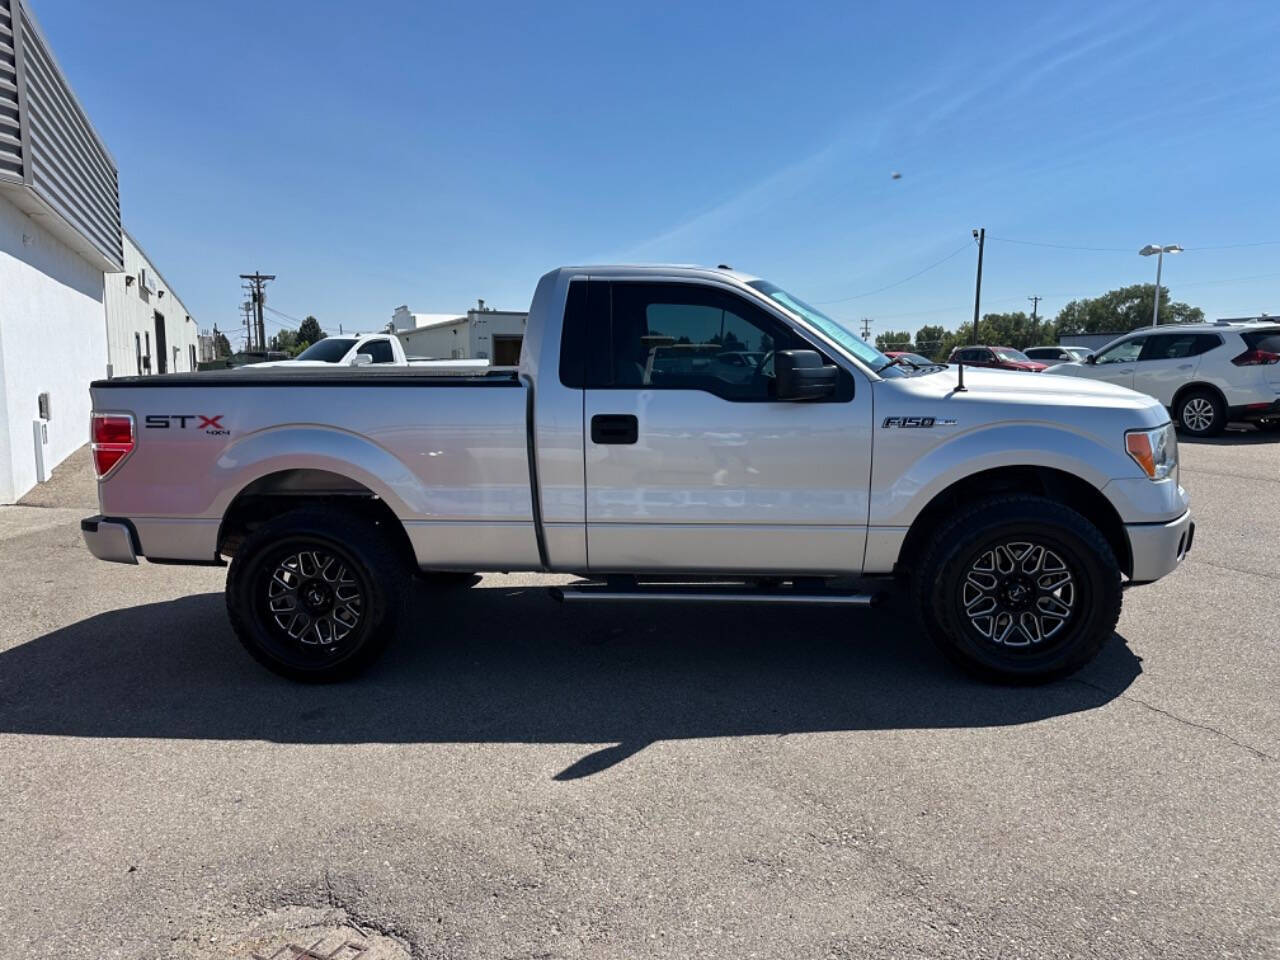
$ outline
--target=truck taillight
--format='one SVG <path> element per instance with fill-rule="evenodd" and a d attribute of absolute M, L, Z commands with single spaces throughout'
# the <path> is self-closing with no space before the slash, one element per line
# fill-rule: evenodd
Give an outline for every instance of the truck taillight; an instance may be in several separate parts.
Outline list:
<path fill-rule="evenodd" d="M 105 414 L 93 413 L 91 419 L 91 447 L 96 476 L 101 481 L 132 452 L 135 442 L 134 418 L 127 414 Z"/>
<path fill-rule="evenodd" d="M 1237 366 L 1264 365 L 1271 365 L 1280 362 L 1280 354 L 1254 348 L 1247 351 L 1233 358 L 1231 362 Z"/>

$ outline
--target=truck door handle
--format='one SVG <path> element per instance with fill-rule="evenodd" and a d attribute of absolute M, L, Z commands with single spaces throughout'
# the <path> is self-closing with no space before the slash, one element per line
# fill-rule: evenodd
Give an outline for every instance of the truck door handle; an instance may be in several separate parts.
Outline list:
<path fill-rule="evenodd" d="M 1192 369 L 1193 365 L 1189 363 L 1187 364 L 1182 364 L 1178 366 L 1178 370 L 1187 370 Z"/>
<path fill-rule="evenodd" d="M 638 420 L 636 416 L 619 414 L 612 415 L 598 414 L 591 418 L 591 441 L 596 444 L 635 444 L 638 440 Z"/>

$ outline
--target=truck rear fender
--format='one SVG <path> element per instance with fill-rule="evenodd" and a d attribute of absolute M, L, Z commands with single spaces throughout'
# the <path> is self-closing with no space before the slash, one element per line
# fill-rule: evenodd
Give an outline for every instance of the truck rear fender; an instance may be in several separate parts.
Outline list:
<path fill-rule="evenodd" d="M 210 486 L 219 492 L 209 510 L 214 516 L 225 517 L 232 503 L 255 483 L 273 475 L 292 476 L 292 488 L 301 495 L 337 492 L 332 481 L 307 483 L 298 477 L 301 473 L 320 474 L 346 481 L 382 500 L 397 519 L 427 513 L 427 496 L 421 482 L 406 465 L 380 446 L 355 434 L 333 428 L 310 426 L 292 426 L 258 432 L 237 441 L 224 449 L 215 464 Z"/>

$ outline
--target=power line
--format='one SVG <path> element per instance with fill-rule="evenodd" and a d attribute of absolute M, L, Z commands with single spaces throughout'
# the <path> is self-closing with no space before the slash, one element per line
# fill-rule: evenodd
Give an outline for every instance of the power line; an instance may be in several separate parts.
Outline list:
<path fill-rule="evenodd" d="M 303 321 L 274 308 L 264 305 L 265 309 L 268 311 L 295 323 L 301 324 Z"/>
<path fill-rule="evenodd" d="M 991 236 L 988 239 L 1006 243 L 1060 249 L 1100 252 L 1118 252 L 1125 253 L 1132 252 L 1127 248 L 1118 248 L 1104 247 L 1082 246 L 1048 242 L 1033 241 Z"/>
<path fill-rule="evenodd" d="M 1236 249 L 1250 247 L 1280 245 L 1280 240 L 1275 241 L 1263 241 L 1243 243 L 1189 247 L 1183 248 L 1184 252 L 1192 251 L 1211 250 L 1219 250 Z"/>
<path fill-rule="evenodd" d="M 943 258 L 908 276 L 887 285 L 862 293 L 846 297 L 824 301 L 815 301 L 816 305 L 826 305 L 846 302 L 851 300 L 863 298 L 901 285 L 943 264 L 969 249 L 972 242 L 968 240 L 963 246 Z"/>

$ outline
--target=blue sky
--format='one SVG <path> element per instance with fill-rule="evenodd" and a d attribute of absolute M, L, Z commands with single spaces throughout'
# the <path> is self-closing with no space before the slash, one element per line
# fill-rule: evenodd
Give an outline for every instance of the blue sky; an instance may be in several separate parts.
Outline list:
<path fill-rule="evenodd" d="M 479 296 L 496 307 L 525 308 L 539 274 L 562 263 L 632 260 L 725 263 L 771 278 L 843 319 L 873 318 L 873 331 L 963 322 L 971 314 L 976 253 L 969 230 L 987 227 L 983 311 L 1029 309 L 1032 294 L 1050 316 L 1069 299 L 1154 279 L 1154 263 L 1135 252 L 1146 242 L 1180 243 L 1189 251 L 1164 265 L 1172 295 L 1222 317 L 1280 309 L 1280 214 L 1280 3 L 1027 4 L 1021 3 L 513 4 L 298 0 L 194 2 L 33 0 L 34 9 L 64 70 L 118 163 L 124 221 L 204 327 L 236 328 L 240 272 L 276 273 L 268 303 L 288 316 L 317 315 L 327 329 L 376 329 L 401 302 L 420 312 L 462 311 Z"/>

